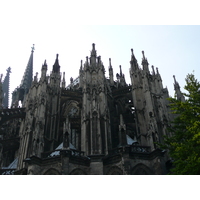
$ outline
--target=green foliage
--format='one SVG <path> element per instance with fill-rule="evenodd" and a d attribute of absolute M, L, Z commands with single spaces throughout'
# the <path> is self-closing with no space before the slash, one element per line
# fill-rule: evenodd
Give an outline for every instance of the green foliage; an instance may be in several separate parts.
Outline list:
<path fill-rule="evenodd" d="M 170 129 L 171 137 L 165 137 L 165 144 L 161 147 L 169 150 L 170 155 L 173 160 L 174 167 L 171 171 L 171 174 L 188 175 L 195 175 L 200 174 L 200 84 L 197 80 L 193 74 L 188 74 L 186 78 L 186 82 L 185 89 L 188 93 L 184 93 L 185 98 L 185 102 L 180 101 L 175 98 L 170 98 L 170 106 L 172 111 L 176 116 L 174 120 L 171 125 Z"/>

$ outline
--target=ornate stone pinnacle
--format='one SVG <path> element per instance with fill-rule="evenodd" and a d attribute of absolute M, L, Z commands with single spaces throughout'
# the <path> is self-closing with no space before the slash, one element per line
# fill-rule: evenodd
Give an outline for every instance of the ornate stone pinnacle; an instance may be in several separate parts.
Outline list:
<path fill-rule="evenodd" d="M 95 49 L 95 44 L 94 43 L 92 44 L 94 51 Z"/>

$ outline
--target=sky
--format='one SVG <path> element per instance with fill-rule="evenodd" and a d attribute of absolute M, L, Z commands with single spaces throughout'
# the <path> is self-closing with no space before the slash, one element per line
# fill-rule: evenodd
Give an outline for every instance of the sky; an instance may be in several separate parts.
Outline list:
<path fill-rule="evenodd" d="M 181 10 L 178 4 L 173 3 L 173 7 L 170 6 L 170 1 L 161 5 L 158 1 L 154 1 L 165 10 L 161 11 L 158 7 L 149 9 L 150 5 L 148 1 L 142 1 L 134 6 L 130 4 L 130 1 L 122 1 L 128 5 L 131 5 L 125 8 L 117 2 L 114 4 L 109 1 L 96 4 L 92 1 L 75 1 L 67 3 L 69 1 L 19 1 L 12 1 L 8 0 L 1 4 L 0 19 L 1 32 L 0 33 L 0 72 L 5 78 L 7 68 L 11 67 L 11 72 L 10 93 L 20 84 L 31 53 L 31 47 L 35 43 L 33 75 L 38 71 L 40 78 L 41 67 L 46 59 L 48 67 L 48 74 L 50 74 L 57 54 L 59 54 L 60 71 L 65 73 L 66 83 L 70 84 L 70 77 L 76 78 L 79 74 L 80 60 L 84 63 L 92 48 L 92 43 L 95 43 L 98 57 L 100 55 L 108 76 L 109 57 L 111 61 L 114 71 L 114 75 L 119 72 L 119 65 L 121 65 L 127 84 L 131 83 L 129 73 L 131 54 L 131 48 L 133 48 L 135 56 L 141 67 L 142 51 L 144 51 L 149 63 L 149 69 L 153 65 L 159 69 L 163 82 L 163 86 L 168 88 L 170 95 L 174 97 L 173 82 L 173 74 L 183 90 L 185 83 L 186 74 L 194 72 L 196 78 L 200 80 L 199 70 L 200 62 L 199 56 L 200 52 L 200 26 L 196 25 L 190 25 L 196 23 L 196 12 L 189 12 L 190 8 L 182 3 Z M 188 22 L 189 16 L 185 17 L 186 9 L 192 19 Z M 175 7 L 179 7 L 180 14 L 179 16 Z M 163 17 L 162 12 L 167 15 Z"/>

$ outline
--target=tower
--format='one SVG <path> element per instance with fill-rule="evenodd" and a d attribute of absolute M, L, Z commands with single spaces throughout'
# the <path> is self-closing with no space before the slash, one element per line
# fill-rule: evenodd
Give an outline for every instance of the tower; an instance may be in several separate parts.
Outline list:
<path fill-rule="evenodd" d="M 19 102 L 20 100 L 22 105 L 23 105 L 26 95 L 28 92 L 30 87 L 31 87 L 33 75 L 33 54 L 35 49 L 33 43 L 32 51 L 31 49 L 31 54 L 29 58 L 28 63 L 25 70 L 24 74 L 22 78 L 20 86 L 15 89 L 12 94 L 12 102 L 11 106 L 13 107 L 17 107 L 19 106 Z"/>
<path fill-rule="evenodd" d="M 142 145 L 146 145 L 151 146 L 152 149 L 156 149 L 156 142 L 162 142 L 163 138 L 163 135 L 167 134 L 167 124 L 169 121 L 168 107 L 168 103 L 166 99 L 169 97 L 167 89 L 162 87 L 162 80 L 158 70 L 154 71 L 154 67 L 152 65 L 153 73 L 150 73 L 148 65 L 149 65 L 147 60 L 144 55 L 144 51 L 142 51 L 143 56 L 142 61 L 142 69 L 140 68 L 134 55 L 132 50 L 132 54 L 130 63 L 131 65 L 130 70 L 130 74 L 132 86 L 132 93 L 134 104 L 135 109 L 137 117 L 138 131 L 139 140 Z"/>
<path fill-rule="evenodd" d="M 42 152 L 47 151 L 51 151 L 56 147 L 58 138 L 59 115 L 58 110 L 59 110 L 60 94 L 60 80 L 61 82 L 60 68 L 57 53 L 56 59 L 49 78 L 46 74 L 47 70 L 47 66 L 46 59 L 42 66 L 41 71 L 41 77 L 39 81 L 36 74 L 35 76 L 26 98 L 25 107 L 27 108 L 26 117 L 24 121 L 20 131 L 21 137 L 21 144 L 19 152 L 18 169 L 24 168 L 26 164 L 22 161 L 27 157 L 34 156 L 41 157 Z"/>
<path fill-rule="evenodd" d="M 90 59 L 89 57 L 90 62 L 88 61 L 88 57 L 86 57 L 86 61 L 84 65 L 84 69 L 82 70 L 80 75 L 82 78 L 82 91 L 83 95 L 82 99 L 82 112 L 81 121 L 82 126 L 81 133 L 82 134 L 81 139 L 82 143 L 81 144 L 81 150 L 86 152 L 87 155 L 94 155 L 107 154 L 109 147 L 111 144 L 110 133 L 109 120 L 109 116 L 107 98 L 107 88 L 105 75 L 105 71 L 100 55 L 98 58 L 95 49 L 95 44 L 92 44 L 92 49 Z"/>

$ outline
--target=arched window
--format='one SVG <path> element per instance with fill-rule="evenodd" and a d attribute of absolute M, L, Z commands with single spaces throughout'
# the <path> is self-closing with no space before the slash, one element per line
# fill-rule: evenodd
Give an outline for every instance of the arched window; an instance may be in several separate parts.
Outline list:
<path fill-rule="evenodd" d="M 77 101 L 73 100 L 69 100 L 64 103 L 62 107 L 63 107 L 62 112 L 62 117 L 65 118 L 64 126 L 65 128 L 69 133 L 69 140 L 72 145 L 77 149 L 80 149 L 80 141 L 81 137 L 80 135 L 81 131 L 80 122 L 80 109 L 78 105 L 79 104 Z"/>

